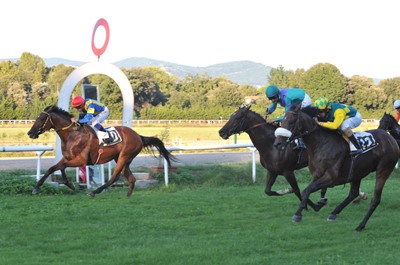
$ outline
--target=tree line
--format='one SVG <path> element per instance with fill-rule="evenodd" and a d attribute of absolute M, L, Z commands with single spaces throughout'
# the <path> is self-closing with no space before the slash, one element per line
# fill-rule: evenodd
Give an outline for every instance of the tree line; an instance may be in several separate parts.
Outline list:
<path fill-rule="evenodd" d="M 393 102 L 400 97 L 400 77 L 381 80 L 377 85 L 372 78 L 357 75 L 350 77 L 343 76 L 335 65 L 327 63 L 319 63 L 307 70 L 302 69 L 286 70 L 282 65 L 272 69 L 270 73 L 265 73 L 270 83 L 260 88 L 249 85 L 236 84 L 224 76 L 213 78 L 206 74 L 200 75 L 187 75 L 183 80 L 156 67 L 134 67 L 127 69 L 121 68 L 131 85 L 134 95 L 134 107 L 135 119 L 227 119 L 241 104 L 245 103 L 245 98 L 250 97 L 254 100 L 252 109 L 262 115 L 270 103 L 265 96 L 265 88 L 271 83 L 281 88 L 286 87 L 299 87 L 305 90 L 313 100 L 321 96 L 325 96 L 332 101 L 336 101 L 355 106 L 365 118 L 381 118 L 384 112 L 394 113 Z M 0 61 L 0 119 L 4 120 L 19 119 L 35 119 L 44 108 L 50 105 L 58 103 L 58 97 L 61 87 L 68 76 L 75 68 L 63 64 L 47 68 L 43 59 L 25 51 L 17 62 Z M 73 96 L 82 94 L 82 84 L 94 84 L 99 86 L 101 101 L 111 109 L 109 119 L 121 119 L 123 104 L 122 94 L 118 86 L 113 79 L 105 75 L 95 74 L 87 77 L 80 81 L 73 90 Z M 274 117 L 282 114 L 283 110 L 279 109 L 274 113 Z M 73 109 L 68 110 L 77 116 Z"/>

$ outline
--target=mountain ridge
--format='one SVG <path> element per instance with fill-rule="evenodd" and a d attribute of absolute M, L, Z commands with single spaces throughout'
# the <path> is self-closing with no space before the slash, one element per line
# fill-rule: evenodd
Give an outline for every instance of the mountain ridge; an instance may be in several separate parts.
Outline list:
<path fill-rule="evenodd" d="M 169 73 L 177 76 L 181 79 L 190 74 L 194 76 L 206 74 L 214 78 L 223 76 L 238 84 L 245 85 L 250 85 L 258 87 L 261 87 L 266 85 L 268 81 L 268 75 L 272 68 L 263 64 L 245 60 L 241 61 L 235 61 L 216 64 L 204 67 L 197 67 L 184 65 L 142 57 L 131 57 L 113 63 L 111 63 L 118 67 L 122 67 L 128 69 L 132 67 L 139 67 L 150 66 L 162 68 L 164 70 Z M 47 67 L 52 67 L 61 64 L 78 67 L 86 63 L 86 62 L 70 60 L 56 57 L 43 58 L 43 59 Z M 19 58 L 14 58 L 10 59 L 0 59 L 0 61 L 5 60 L 9 60 L 15 62 L 19 60 Z"/>

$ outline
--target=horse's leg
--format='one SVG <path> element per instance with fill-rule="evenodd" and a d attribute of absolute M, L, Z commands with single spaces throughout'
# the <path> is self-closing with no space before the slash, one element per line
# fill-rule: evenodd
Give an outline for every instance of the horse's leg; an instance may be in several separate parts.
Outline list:
<path fill-rule="evenodd" d="M 88 196 L 93 197 L 95 196 L 95 194 L 101 193 L 103 190 L 107 188 L 115 182 L 118 178 L 117 178 L 123 169 L 125 165 L 126 164 L 122 162 L 121 163 L 122 159 L 119 159 L 110 178 L 106 183 L 94 190 L 89 193 L 88 192 Z"/>
<path fill-rule="evenodd" d="M 63 170 L 67 167 L 64 164 L 66 161 L 63 157 L 57 164 L 49 168 L 46 172 L 39 180 L 36 184 L 32 192 L 32 194 L 38 194 L 40 189 L 40 188 L 49 176 L 49 175 L 58 170 Z"/>
<path fill-rule="evenodd" d="M 359 192 L 359 196 L 355 199 L 353 201 L 354 204 L 356 204 L 360 203 L 361 200 L 366 200 L 368 198 L 368 194 L 366 192 L 362 192 L 360 187 Z"/>
<path fill-rule="evenodd" d="M 129 164 L 131 163 L 127 163 L 124 170 L 123 171 L 124 176 L 125 176 L 128 181 L 129 185 L 129 189 L 127 195 L 127 197 L 130 197 L 134 189 L 136 180 L 134 176 L 129 167 Z"/>
<path fill-rule="evenodd" d="M 352 184 L 351 185 L 349 193 L 347 197 L 334 209 L 328 217 L 327 221 L 334 221 L 339 213 L 359 195 L 359 191 L 361 179 L 350 183 Z"/>
<path fill-rule="evenodd" d="M 301 195 L 302 199 L 298 209 L 292 219 L 293 222 L 300 222 L 302 219 L 302 211 L 307 208 L 306 207 L 308 203 L 314 210 L 318 212 L 322 207 L 326 205 L 327 204 L 320 201 L 319 200 L 318 204 L 314 204 L 309 198 L 310 194 L 320 189 L 326 189 L 327 186 L 325 182 L 322 178 L 319 179 L 311 182 L 303 191 Z"/>
<path fill-rule="evenodd" d="M 268 169 L 267 171 L 266 184 L 265 193 L 269 196 L 280 196 L 285 194 L 286 193 L 282 192 L 279 193 L 271 190 L 274 183 L 275 183 L 277 176 L 277 174 L 273 173 L 271 173 Z"/>
<path fill-rule="evenodd" d="M 381 173 L 378 169 L 377 172 L 376 182 L 374 190 L 374 195 L 371 201 L 370 206 L 367 212 L 367 213 L 361 222 L 356 229 L 357 233 L 358 232 L 362 231 L 365 227 L 366 224 L 373 213 L 380 203 L 381 199 L 382 192 L 386 181 L 390 175 L 393 169 L 393 168 L 390 170 L 388 169 Z"/>
<path fill-rule="evenodd" d="M 66 175 L 65 171 L 65 167 L 59 170 L 61 170 L 61 171 L 63 183 L 69 188 L 72 190 L 75 190 L 75 186 L 71 183 L 69 181 Z"/>
<path fill-rule="evenodd" d="M 328 198 L 326 198 L 326 195 L 325 197 L 327 190 L 327 188 L 322 188 L 320 193 L 321 195 L 319 202 L 318 200 L 318 205 L 326 205 L 328 202 Z"/>

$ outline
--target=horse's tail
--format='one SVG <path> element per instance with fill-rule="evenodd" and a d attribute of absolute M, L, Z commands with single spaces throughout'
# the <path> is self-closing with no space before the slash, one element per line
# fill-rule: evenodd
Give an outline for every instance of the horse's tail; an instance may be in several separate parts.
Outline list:
<path fill-rule="evenodd" d="M 149 150 L 152 151 L 154 151 L 149 147 L 155 147 L 159 152 L 162 157 L 167 160 L 168 165 L 171 167 L 171 162 L 173 161 L 177 161 L 179 160 L 175 157 L 166 149 L 164 144 L 159 138 L 155 137 L 150 137 L 139 135 L 141 138 L 143 145 L 144 148 Z"/>

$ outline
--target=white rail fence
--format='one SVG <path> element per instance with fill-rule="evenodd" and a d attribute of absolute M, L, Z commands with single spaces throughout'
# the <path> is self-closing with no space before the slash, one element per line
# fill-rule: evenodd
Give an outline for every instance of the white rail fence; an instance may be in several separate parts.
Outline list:
<path fill-rule="evenodd" d="M 209 125 L 216 124 L 225 124 L 228 120 L 224 119 L 212 120 L 196 120 L 191 120 L 132 120 L 132 126 L 136 125 L 159 124 L 167 125 L 172 124 L 204 124 L 202 125 L 209 124 Z M 10 125 L 14 126 L 18 125 L 22 126 L 31 125 L 36 121 L 34 120 L 0 120 L 0 126 Z M 107 126 L 111 126 L 122 125 L 122 120 L 106 120 L 102 123 Z M 379 119 L 363 119 L 362 122 L 373 123 L 379 123 Z"/>
<path fill-rule="evenodd" d="M 252 178 L 254 183 L 256 180 L 256 152 L 257 150 L 251 142 L 247 144 L 233 144 L 213 146 L 194 146 L 178 147 L 174 146 L 166 147 L 167 150 L 171 152 L 178 151 L 208 150 L 221 149 L 236 149 L 247 148 L 252 151 Z M 36 179 L 39 180 L 41 176 L 41 157 L 45 151 L 53 151 L 53 146 L 47 146 L 33 145 L 31 146 L 0 146 L 0 152 L 30 152 L 35 151 L 38 157 L 37 162 L 37 166 Z M 169 183 L 169 170 L 167 161 L 164 159 L 164 182 L 167 187 Z M 111 163 L 108 163 L 109 169 L 109 178 L 111 175 Z M 105 184 L 104 173 L 101 177 L 102 184 Z M 156 151 L 156 149 L 153 150 Z"/>
<path fill-rule="evenodd" d="M 30 146 L 0 146 L 0 152 L 30 152 L 35 151 L 38 157 L 37 162 L 37 166 L 36 179 L 38 180 L 40 179 L 41 167 L 41 157 L 44 153 L 46 151 L 52 151 L 54 147 L 50 146 L 38 145 L 32 145 Z"/>

